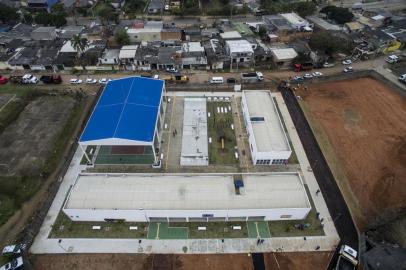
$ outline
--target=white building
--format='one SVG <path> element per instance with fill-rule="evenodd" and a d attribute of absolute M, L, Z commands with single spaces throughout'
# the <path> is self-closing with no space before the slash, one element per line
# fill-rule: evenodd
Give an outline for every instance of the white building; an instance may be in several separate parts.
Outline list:
<path fill-rule="evenodd" d="M 127 46 L 122 46 L 121 50 L 120 48 L 119 57 L 120 62 L 126 69 L 127 70 L 135 70 L 135 65 L 134 65 L 136 53 L 137 53 L 138 45 L 125 45 Z"/>
<path fill-rule="evenodd" d="M 254 52 L 253 45 L 249 42 L 246 40 L 227 40 L 225 43 L 225 47 L 226 51 L 230 58 L 231 64 L 230 64 L 232 69 L 233 62 L 234 63 L 236 63 L 238 69 L 238 65 L 242 64 L 244 65 L 252 63 L 254 59 Z"/>
<path fill-rule="evenodd" d="M 278 68 L 291 68 L 292 64 L 292 60 L 298 56 L 297 52 L 292 48 L 283 48 L 281 49 L 271 49 L 272 59 L 275 64 Z"/>
<path fill-rule="evenodd" d="M 160 222 L 164 221 L 175 222 L 232 221 L 261 220 L 295 220 L 304 219 L 310 211 L 311 205 L 299 173 L 273 173 L 261 175 L 243 175 L 241 179 L 235 181 L 232 175 L 213 175 L 209 176 L 197 175 L 190 176 L 180 175 L 163 175 L 117 174 L 113 175 L 99 174 L 87 174 L 79 175 L 69 194 L 63 207 L 63 211 L 72 221 L 97 221 L 116 220 L 136 222 Z"/>
<path fill-rule="evenodd" d="M 291 149 L 278 112 L 270 91 L 243 91 L 242 100 L 242 110 L 243 114 L 252 156 L 253 164 L 257 165 L 286 164 L 291 154 Z"/>
<path fill-rule="evenodd" d="M 161 39 L 161 29 L 159 28 L 135 28 L 137 29 L 129 28 L 131 29 L 127 29 L 127 33 L 131 42 L 140 42 L 144 41 L 147 42 L 156 41 L 160 41 Z"/>
<path fill-rule="evenodd" d="M 180 162 L 180 165 L 185 166 L 205 166 L 209 165 L 208 152 L 207 119 L 206 98 L 184 98 L 184 118 L 183 123 L 182 146 Z"/>
<path fill-rule="evenodd" d="M 296 13 L 292 12 L 293 13 L 284 13 L 279 15 L 281 16 L 287 20 L 291 26 L 297 30 L 303 30 L 307 31 L 311 30 L 309 22 L 298 15 Z"/>

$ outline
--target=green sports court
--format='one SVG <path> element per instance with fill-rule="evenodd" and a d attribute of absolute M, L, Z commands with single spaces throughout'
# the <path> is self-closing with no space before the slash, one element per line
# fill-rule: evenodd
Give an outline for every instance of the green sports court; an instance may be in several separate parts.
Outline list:
<path fill-rule="evenodd" d="M 154 154 L 151 147 L 139 146 L 100 146 L 95 160 L 95 164 L 142 164 L 152 164 L 154 161 Z"/>

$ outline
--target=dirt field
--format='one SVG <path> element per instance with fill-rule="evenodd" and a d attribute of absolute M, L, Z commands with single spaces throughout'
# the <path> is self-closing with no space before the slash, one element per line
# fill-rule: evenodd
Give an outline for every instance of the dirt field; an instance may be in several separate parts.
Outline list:
<path fill-rule="evenodd" d="M 325 270 L 329 264 L 332 256 L 332 252 L 304 252 L 302 253 L 270 253 L 264 254 L 265 268 L 268 270 L 278 269 L 289 270 L 310 269 L 315 270 Z"/>
<path fill-rule="evenodd" d="M 300 89 L 295 93 L 302 97 L 301 104 L 337 181 L 358 227 L 362 230 L 368 222 L 372 222 L 378 214 L 382 214 L 384 210 L 406 207 L 406 191 L 403 180 L 406 179 L 406 99 L 379 82 L 369 78 L 362 78 L 358 79 L 310 85 L 308 90 Z"/>
<path fill-rule="evenodd" d="M 115 269 L 142 270 L 202 270 L 221 270 L 225 269 L 230 270 L 236 269 L 247 270 L 252 270 L 253 268 L 251 257 L 249 257 L 245 254 L 215 255 L 143 255 L 119 254 L 85 254 L 73 255 L 44 255 L 34 256 L 32 260 L 32 265 L 34 270 L 66 270 L 84 269 L 111 270 Z"/>
<path fill-rule="evenodd" d="M 27 105 L 19 116 L 0 136 L 0 164 L 4 164 L 0 168 L 0 172 L 4 175 L 38 175 L 42 167 L 49 152 L 53 147 L 53 139 L 62 129 L 74 105 L 75 101 L 73 98 L 64 96 L 53 97 L 49 96 L 39 98 Z"/>

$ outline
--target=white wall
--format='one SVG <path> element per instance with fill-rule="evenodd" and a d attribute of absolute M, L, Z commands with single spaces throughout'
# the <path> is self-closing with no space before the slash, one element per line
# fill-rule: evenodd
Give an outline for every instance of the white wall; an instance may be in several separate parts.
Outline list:
<path fill-rule="evenodd" d="M 132 210 L 116 210 L 86 209 L 65 209 L 64 207 L 63 211 L 68 217 L 74 221 L 103 221 L 106 219 L 125 219 L 126 221 L 137 222 L 148 222 L 150 218 L 154 217 L 159 218 L 186 218 L 192 217 L 197 218 L 202 218 L 202 215 L 209 214 L 213 214 L 214 217 L 237 217 L 260 216 L 265 216 L 265 220 L 297 220 L 304 219 L 308 214 L 311 208 L 297 208 L 275 209 L 246 209 L 212 210 L 138 210 L 140 209 Z M 291 215 L 291 217 L 281 219 L 281 215 Z"/>
<path fill-rule="evenodd" d="M 242 95 L 242 110 L 244 119 L 244 123 L 247 131 L 248 136 L 253 164 L 256 165 L 257 160 L 271 160 L 271 164 L 273 159 L 283 159 L 288 160 L 291 155 L 292 151 L 275 151 L 263 152 L 259 152 L 257 147 L 251 122 L 250 121 L 250 116 L 248 110 L 247 103 L 244 95 Z M 282 121 L 281 118 L 280 121 Z"/>

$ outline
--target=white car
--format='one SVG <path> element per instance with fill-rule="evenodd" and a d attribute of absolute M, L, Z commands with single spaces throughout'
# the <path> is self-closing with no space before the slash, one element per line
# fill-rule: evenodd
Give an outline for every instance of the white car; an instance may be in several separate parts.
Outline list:
<path fill-rule="evenodd" d="M 17 257 L 19 258 L 14 259 L 1 267 L 0 266 L 0 270 L 13 270 L 18 269 L 23 266 L 23 261 L 22 257 Z"/>
<path fill-rule="evenodd" d="M 25 84 L 35 84 L 39 82 L 39 79 L 31 74 L 25 74 L 22 78 L 22 83 Z"/>
<path fill-rule="evenodd" d="M 169 11 L 170 8 L 169 5 L 165 5 L 165 11 Z"/>
<path fill-rule="evenodd" d="M 398 62 L 399 58 L 398 56 L 394 55 L 389 55 L 386 59 L 385 61 L 391 64 L 396 63 Z"/>
<path fill-rule="evenodd" d="M 70 84 L 81 84 L 83 81 L 80 79 L 76 78 L 72 78 L 71 80 L 70 78 Z"/>
<path fill-rule="evenodd" d="M 336 64 L 332 63 L 325 62 L 323 65 L 324 68 L 328 68 L 336 66 L 334 65 Z"/>
<path fill-rule="evenodd" d="M 99 80 L 99 83 L 102 84 L 107 84 L 110 80 L 111 79 L 103 78 Z"/>
<path fill-rule="evenodd" d="M 159 79 L 159 74 L 158 76 L 157 74 L 152 77 L 155 79 Z"/>
<path fill-rule="evenodd" d="M 319 77 L 324 75 L 322 73 L 317 71 L 318 72 L 314 72 L 312 73 L 313 77 Z"/>
<path fill-rule="evenodd" d="M 303 74 L 305 75 L 303 76 L 305 79 L 309 79 L 313 78 L 313 75 L 309 73 L 305 73 L 307 74 Z"/>
<path fill-rule="evenodd" d="M 345 73 L 349 73 L 354 71 L 352 67 L 350 66 L 348 67 L 347 67 L 343 70 Z"/>
<path fill-rule="evenodd" d="M 348 65 L 352 64 L 352 61 L 349 59 L 342 61 L 343 66 L 344 65 Z"/>
<path fill-rule="evenodd" d="M 398 80 L 399 78 L 399 81 L 404 82 L 406 82 L 406 74 L 401 74 L 403 75 L 399 76 Z"/>
<path fill-rule="evenodd" d="M 293 77 L 293 80 L 298 81 L 300 81 L 304 79 L 302 78 L 304 77 L 297 75 Z"/>
<path fill-rule="evenodd" d="M 96 79 L 88 78 L 86 80 L 86 84 L 96 84 L 97 82 L 97 80 Z"/>
<path fill-rule="evenodd" d="M 168 67 L 167 66 L 166 71 L 172 73 L 177 73 L 178 71 L 176 68 L 172 67 Z"/>
<path fill-rule="evenodd" d="M 9 245 L 4 247 L 2 251 L 3 256 L 4 255 L 13 254 L 20 254 L 22 250 L 24 250 L 26 246 L 24 245 L 26 244 L 18 244 L 16 245 Z"/>

